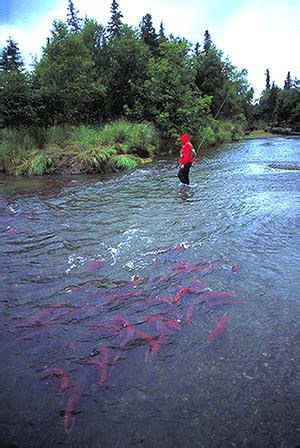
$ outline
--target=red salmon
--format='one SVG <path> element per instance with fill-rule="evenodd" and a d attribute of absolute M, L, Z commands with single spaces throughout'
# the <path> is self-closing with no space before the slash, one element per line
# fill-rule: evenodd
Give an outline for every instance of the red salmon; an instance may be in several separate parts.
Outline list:
<path fill-rule="evenodd" d="M 69 398 L 66 404 L 66 405 L 64 413 L 64 428 L 66 433 L 69 434 L 73 428 L 75 423 L 75 418 L 74 413 L 75 407 L 80 399 L 81 396 L 83 392 L 85 384 L 85 380 L 82 376 L 75 384 L 72 390 L 71 396 Z"/>
<path fill-rule="evenodd" d="M 59 368 L 49 368 L 42 374 L 41 379 L 45 379 L 53 376 L 53 375 L 57 377 L 61 380 L 60 391 L 63 392 L 68 388 L 69 384 L 69 375 L 63 370 Z"/>
<path fill-rule="evenodd" d="M 109 322 L 103 322 L 97 324 L 89 325 L 88 328 L 91 331 L 98 331 L 103 329 L 104 330 L 110 331 L 116 334 L 116 335 L 120 335 L 120 328 L 116 325 L 113 324 Z"/>
<path fill-rule="evenodd" d="M 113 320 L 118 323 L 122 325 L 121 326 L 129 332 L 132 333 L 134 330 L 133 326 L 128 320 L 121 316 L 113 316 L 112 320 Z"/>
<path fill-rule="evenodd" d="M 216 339 L 219 335 L 223 332 L 225 324 L 228 319 L 228 317 L 227 315 L 223 315 L 215 328 L 207 337 L 206 340 L 209 341 Z"/>
<path fill-rule="evenodd" d="M 91 272 L 101 268 L 104 266 L 105 262 L 104 260 L 95 260 L 91 262 L 86 266 L 86 272 Z"/>
<path fill-rule="evenodd" d="M 107 371 L 106 366 L 102 362 L 97 359 L 93 358 L 88 358 L 86 361 L 87 364 L 92 365 L 96 369 L 99 374 L 99 378 L 97 382 L 98 387 L 99 386 L 102 386 L 105 382 L 107 378 Z"/>
<path fill-rule="evenodd" d="M 200 301 L 203 301 L 217 299 L 221 299 L 229 297 L 232 295 L 232 292 L 228 291 L 207 291 L 203 293 L 201 293 L 199 297 Z"/>
<path fill-rule="evenodd" d="M 185 323 L 189 324 L 190 326 L 192 323 L 192 317 L 195 310 L 196 306 L 195 304 L 190 304 L 185 314 L 183 319 Z"/>
<path fill-rule="evenodd" d="M 231 271 L 235 273 L 236 272 L 238 271 L 238 265 L 235 263 L 233 263 L 231 269 Z"/>

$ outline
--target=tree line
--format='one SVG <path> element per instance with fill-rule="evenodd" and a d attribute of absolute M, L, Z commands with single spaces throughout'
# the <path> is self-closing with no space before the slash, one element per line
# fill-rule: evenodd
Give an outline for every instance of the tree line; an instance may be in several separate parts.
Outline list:
<path fill-rule="evenodd" d="M 283 124 L 295 126 L 299 123 L 299 83 L 288 74 L 283 90 L 269 81 L 257 105 L 253 105 L 253 91 L 247 79 L 247 71 L 234 66 L 228 58 L 224 59 L 222 52 L 213 42 L 209 31 L 205 31 L 202 43 L 198 42 L 194 47 L 185 37 L 166 36 L 162 21 L 156 32 L 150 13 L 144 16 L 136 29 L 123 22 L 123 16 L 116 1 L 111 2 L 111 17 L 106 27 L 92 18 L 82 19 L 72 0 L 68 0 L 66 20 L 55 20 L 40 59 L 35 61 L 31 71 L 25 70 L 18 44 L 10 37 L 2 50 L 0 92 L 1 128 L 37 127 L 46 128 L 53 126 L 88 124 L 97 125 L 123 118 L 130 121 L 154 123 L 165 146 L 174 144 L 180 132 L 187 131 L 200 140 L 204 129 L 213 128 L 219 122 L 231 121 L 244 129 L 262 122 L 266 125 Z"/>

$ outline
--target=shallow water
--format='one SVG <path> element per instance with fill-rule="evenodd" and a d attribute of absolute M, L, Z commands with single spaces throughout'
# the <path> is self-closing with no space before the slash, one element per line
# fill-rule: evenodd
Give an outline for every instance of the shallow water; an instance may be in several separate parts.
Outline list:
<path fill-rule="evenodd" d="M 94 448 L 105 447 L 297 447 L 297 432 L 299 389 L 296 379 L 299 299 L 299 219 L 297 207 L 299 196 L 299 172 L 269 168 L 268 163 L 299 163 L 300 139 L 276 138 L 240 142 L 202 153 L 191 170 L 191 187 L 178 186 L 176 159 L 164 159 L 127 174 L 108 176 L 13 178 L 0 176 L 1 296 L 0 311 L 1 369 L 0 447 L 31 448 L 65 446 Z M 216 291 L 229 291 L 218 297 Z"/>

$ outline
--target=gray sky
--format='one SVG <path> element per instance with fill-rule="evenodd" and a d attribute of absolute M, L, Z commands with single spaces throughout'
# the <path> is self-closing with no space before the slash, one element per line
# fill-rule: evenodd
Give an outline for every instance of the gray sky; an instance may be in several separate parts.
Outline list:
<path fill-rule="evenodd" d="M 248 78 L 257 98 L 265 86 L 265 72 L 268 67 L 272 80 L 281 88 L 289 70 L 292 77 L 300 79 L 300 60 L 299 56 L 300 42 L 300 0 L 294 0 L 171 0 L 118 0 L 119 8 L 123 15 L 123 21 L 136 28 L 144 15 L 150 13 L 157 31 L 161 20 L 164 24 L 166 34 L 188 38 L 194 45 L 198 40 L 202 45 L 205 29 L 209 31 L 216 46 L 240 69 L 247 68 Z M 22 54 L 27 63 L 31 62 L 33 56 L 40 57 L 42 48 L 50 34 L 53 19 L 66 19 L 68 0 L 0 0 L 0 43 L 2 47 L 10 35 L 18 44 Z M 73 0 L 75 6 L 80 12 L 80 17 L 89 16 L 105 26 L 110 17 L 111 0 Z"/>

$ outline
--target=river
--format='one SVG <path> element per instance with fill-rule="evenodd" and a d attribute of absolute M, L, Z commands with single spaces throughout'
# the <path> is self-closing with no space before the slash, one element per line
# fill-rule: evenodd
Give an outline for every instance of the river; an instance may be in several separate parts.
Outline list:
<path fill-rule="evenodd" d="M 300 139 L 282 137 L 242 141 L 202 152 L 190 172 L 191 187 L 178 186 L 176 159 L 161 159 L 132 172 L 106 176 L 50 176 L 27 178 L 0 177 L 1 291 L 0 315 L 1 369 L 0 447 L 21 448 L 60 447 L 117 448 L 140 446 L 145 448 L 170 447 L 274 447 L 287 448 L 299 446 L 296 428 L 299 417 L 299 385 L 296 374 L 299 310 L 299 216 L 296 209 L 299 196 L 299 171 L 276 169 L 267 166 L 272 163 L 300 164 Z"/>

